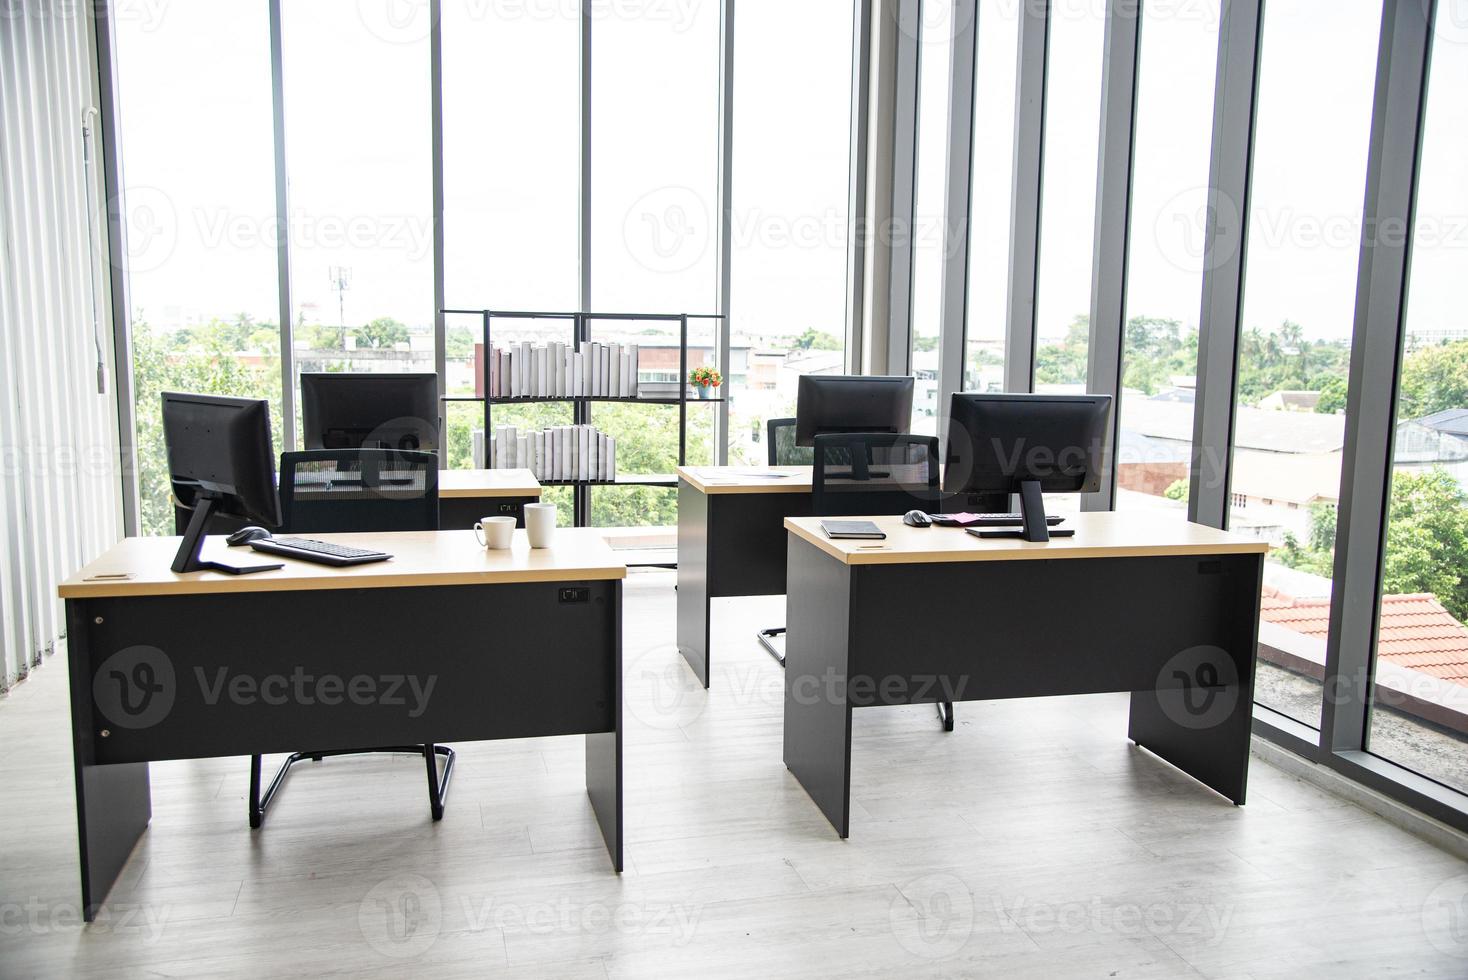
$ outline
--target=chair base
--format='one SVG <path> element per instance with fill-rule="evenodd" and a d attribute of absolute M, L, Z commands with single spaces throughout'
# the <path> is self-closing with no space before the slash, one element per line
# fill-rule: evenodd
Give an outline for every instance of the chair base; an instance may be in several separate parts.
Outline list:
<path fill-rule="evenodd" d="M 786 630 L 783 626 L 759 631 L 757 635 L 759 642 L 778 664 L 783 668 L 785 664 L 785 655 L 783 649 L 775 645 L 774 638 L 785 634 Z"/>
<path fill-rule="evenodd" d="M 430 809 L 433 821 L 442 820 L 446 798 L 455 758 L 454 750 L 450 747 L 429 743 L 422 745 L 398 746 L 367 749 L 321 750 L 292 753 L 282 764 L 262 796 L 260 791 L 262 762 L 262 755 L 252 755 L 248 807 L 249 824 L 253 830 L 261 827 L 268 809 L 291 769 L 297 763 L 309 760 L 318 762 L 327 757 L 380 753 L 413 754 L 424 756 L 427 769 Z M 441 774 L 437 762 L 438 756 L 444 759 Z"/>

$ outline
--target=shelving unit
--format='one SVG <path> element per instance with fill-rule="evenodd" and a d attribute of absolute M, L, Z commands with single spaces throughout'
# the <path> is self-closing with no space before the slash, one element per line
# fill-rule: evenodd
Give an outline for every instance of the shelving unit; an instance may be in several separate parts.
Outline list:
<path fill-rule="evenodd" d="M 481 317 L 486 391 L 489 381 L 489 358 L 493 350 L 492 337 L 495 320 L 565 320 L 572 328 L 572 348 L 577 351 L 592 341 L 592 325 L 597 322 L 677 322 L 679 329 L 679 393 L 677 397 L 659 395 L 646 397 L 576 396 L 530 396 L 524 397 L 446 396 L 443 401 L 482 403 L 486 446 L 492 429 L 492 413 L 495 406 L 559 403 L 570 403 L 573 407 L 573 424 L 593 424 L 591 405 L 595 403 L 677 406 L 679 410 L 678 466 L 686 464 L 688 408 L 690 404 L 716 405 L 725 399 L 721 396 L 702 398 L 689 396 L 689 321 L 715 321 L 714 366 L 727 378 L 727 365 L 719 363 L 719 331 L 726 329 L 725 316 L 718 314 L 666 314 L 551 312 L 445 309 L 440 312 L 446 315 L 476 316 Z M 594 487 L 641 486 L 674 488 L 678 480 L 673 474 L 633 474 L 618 477 L 614 480 L 540 480 L 542 486 L 569 486 L 574 488 L 573 509 L 576 526 L 589 526 L 591 507 L 590 490 Z"/>

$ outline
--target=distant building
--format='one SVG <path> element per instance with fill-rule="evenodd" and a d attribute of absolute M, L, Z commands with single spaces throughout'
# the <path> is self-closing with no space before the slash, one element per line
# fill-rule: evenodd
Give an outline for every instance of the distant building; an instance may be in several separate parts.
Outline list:
<path fill-rule="evenodd" d="M 1314 412 L 1321 398 L 1321 393 L 1317 391 L 1282 390 L 1273 393 L 1260 400 L 1259 408 L 1272 411 Z"/>

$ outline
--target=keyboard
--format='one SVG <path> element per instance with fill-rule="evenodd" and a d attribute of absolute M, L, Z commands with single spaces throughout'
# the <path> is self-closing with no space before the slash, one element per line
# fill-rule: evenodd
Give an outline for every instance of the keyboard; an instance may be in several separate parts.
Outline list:
<path fill-rule="evenodd" d="M 1022 527 L 1024 522 L 1021 513 L 983 513 L 979 514 L 949 515 L 937 514 L 930 515 L 935 524 L 962 527 Z M 1064 518 L 1060 516 L 1047 515 L 1046 521 L 1048 526 L 1055 526 L 1063 522 Z"/>
<path fill-rule="evenodd" d="M 352 547 L 297 537 L 273 537 L 258 539 L 250 542 L 251 549 L 271 554 L 296 558 L 333 566 L 344 566 L 388 560 L 393 556 L 382 551 Z"/>

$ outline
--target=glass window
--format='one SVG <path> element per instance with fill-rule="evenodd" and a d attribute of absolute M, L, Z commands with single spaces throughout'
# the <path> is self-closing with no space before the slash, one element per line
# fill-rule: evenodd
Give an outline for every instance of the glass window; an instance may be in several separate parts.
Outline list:
<path fill-rule="evenodd" d="M 426 16 L 403 22 L 361 15 L 354 0 L 286 0 L 282 5 L 282 44 L 290 216 L 291 266 L 295 368 L 299 371 L 435 371 L 429 36 Z"/>
<path fill-rule="evenodd" d="M 736 6 L 733 220 L 729 456 L 733 463 L 764 463 L 767 459 L 766 420 L 794 416 L 797 379 L 804 373 L 840 374 L 844 369 L 852 33 L 853 4 L 843 1 L 788 3 L 771 0 L 744 0 Z"/>
<path fill-rule="evenodd" d="M 1020 2 L 979 4 L 977 37 L 972 180 L 964 376 L 963 391 L 1003 391 L 1004 382 L 1010 219 L 1011 208 Z"/>
<path fill-rule="evenodd" d="M 915 381 L 911 432 L 935 436 L 938 431 L 938 390 L 939 342 L 942 305 L 945 234 L 945 207 L 948 146 L 948 115 L 951 102 L 951 69 L 955 11 L 951 2 L 923 3 L 920 40 L 917 132 L 916 187 L 913 226 L 911 230 L 913 254 L 912 289 L 911 366 Z"/>
<path fill-rule="evenodd" d="M 1220 19 L 1220 0 L 1203 0 L 1184 6 L 1144 3 L 1141 33 L 1126 319 L 1117 465 L 1116 509 L 1157 508 L 1185 514 L 1187 504 L 1203 270 L 1203 222 L 1210 163 L 1212 113 Z"/>
<path fill-rule="evenodd" d="M 1468 18 L 1453 15 L 1453 3 L 1439 5 L 1428 92 L 1406 324 L 1407 339 L 1400 377 L 1379 626 L 1368 747 L 1373 752 L 1463 792 L 1468 792 L 1468 616 L 1468 324 L 1463 315 L 1468 275 L 1468 187 L 1463 180 L 1463 160 L 1468 157 L 1468 111 L 1462 96 L 1468 89 Z"/>
<path fill-rule="evenodd" d="M 1080 393 L 1086 391 L 1092 261 L 1106 5 L 1086 0 L 1055 0 L 1051 2 L 1038 284 L 1036 299 L 1036 342 L 1035 391 Z"/>
<path fill-rule="evenodd" d="M 1313 727 L 1319 726 L 1345 425 L 1344 410 L 1362 222 L 1366 164 L 1382 3 L 1376 0 L 1346 4 L 1322 2 L 1267 5 L 1263 28 L 1261 73 L 1232 466 L 1230 528 L 1266 539 L 1276 546 L 1266 563 L 1255 696 L 1265 705 Z"/>
<path fill-rule="evenodd" d="M 615 5 L 593 6 L 592 187 L 591 265 L 593 284 L 592 308 L 597 312 L 640 313 L 714 313 L 717 285 L 720 4 L 717 0 L 691 0 L 687 3 L 646 5 L 635 17 Z"/>
<path fill-rule="evenodd" d="M 575 6 L 545 1 L 516 5 L 475 3 L 471 0 L 447 0 L 443 6 L 443 88 L 445 295 L 448 308 L 570 312 L 579 308 L 579 14 Z M 445 389 L 450 397 L 483 394 L 482 320 L 476 316 L 448 316 L 445 321 Z M 445 410 L 449 467 L 468 467 L 476 460 L 473 448 L 482 436 L 483 406 L 475 402 L 449 402 Z M 571 343 L 570 322 L 497 319 L 492 343 L 499 348 L 518 341 Z M 500 406 L 493 411 L 494 425 L 515 424 L 533 428 L 570 423 L 570 407 L 545 405 L 530 407 Z M 552 490 L 565 504 L 562 523 L 571 523 L 569 490 Z"/>
<path fill-rule="evenodd" d="M 194 0 L 170 5 L 168 16 L 155 21 L 124 17 L 116 22 L 125 214 L 129 251 L 126 257 L 129 286 L 141 534 L 175 534 L 160 417 L 160 391 L 173 390 L 270 399 L 276 447 L 282 449 L 280 349 L 268 12 L 264 5 L 230 5 Z"/>

